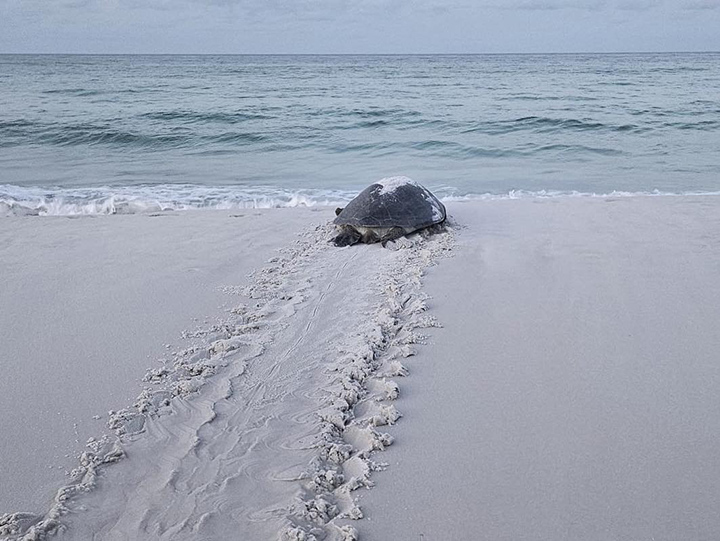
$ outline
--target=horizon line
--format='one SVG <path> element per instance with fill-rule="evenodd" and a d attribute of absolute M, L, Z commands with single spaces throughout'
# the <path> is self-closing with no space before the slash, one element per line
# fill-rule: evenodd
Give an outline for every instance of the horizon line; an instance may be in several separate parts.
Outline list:
<path fill-rule="evenodd" d="M 603 51 L 547 52 L 466 52 L 402 53 L 398 52 L 392 53 L 366 53 L 361 52 L 349 53 L 289 53 L 285 52 L 275 53 L 199 53 L 135 52 L 130 53 L 126 52 L 0 52 L 0 56 L 31 56 L 35 55 L 58 56 L 501 56 L 524 55 L 591 55 L 676 54 L 719 54 L 720 50 L 679 50 L 675 51 Z"/>

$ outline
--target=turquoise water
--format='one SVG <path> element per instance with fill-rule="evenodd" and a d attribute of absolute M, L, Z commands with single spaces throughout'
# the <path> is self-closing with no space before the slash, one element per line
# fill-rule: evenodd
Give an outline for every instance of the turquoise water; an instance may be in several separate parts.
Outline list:
<path fill-rule="evenodd" d="M 295 205 L 346 200 L 375 179 L 399 174 L 410 176 L 446 198 L 525 193 L 720 192 L 720 53 L 697 54 L 378 56 L 86 56 L 0 55 L 0 206 L 49 212 L 116 212 L 124 209 Z"/>

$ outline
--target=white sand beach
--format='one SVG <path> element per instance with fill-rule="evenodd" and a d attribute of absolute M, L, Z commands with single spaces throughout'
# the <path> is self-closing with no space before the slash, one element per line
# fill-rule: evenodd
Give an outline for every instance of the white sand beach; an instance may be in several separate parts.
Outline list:
<path fill-rule="evenodd" d="M 4 377 L 0 379 L 0 429 L 6 437 L 0 438 L 1 473 L 0 511 L 19 510 L 41 512 L 65 478 L 64 472 L 77 467 L 76 454 L 83 450 L 85 441 L 103 431 L 108 411 L 129 406 L 142 389 L 142 376 L 182 343 L 181 334 L 224 315 L 223 306 L 233 307 L 237 296 L 222 292 L 222 288 L 246 283 L 248 274 L 263 264 L 276 250 L 291 243 L 301 229 L 326 220 L 324 216 L 307 209 L 295 209 L 280 216 L 268 210 L 65 217 L 57 216 L 3 219 L 0 229 L 0 257 L 3 279 L 0 285 L 0 328 L 3 334 L 0 349 Z"/>
<path fill-rule="evenodd" d="M 10 539 L 42 539 L 47 533 L 70 540 L 229 539 L 363 539 L 705 540 L 720 537 L 716 508 L 720 500 L 720 332 L 720 198 L 711 196 L 491 200 L 447 204 L 454 221 L 446 234 L 412 236 L 390 244 L 336 248 L 330 245 L 332 208 L 187 212 L 87 217 L 21 217 L 1 219 L 0 377 L 0 535 Z"/>
<path fill-rule="evenodd" d="M 720 535 L 720 453 L 719 387 L 720 383 L 720 199 L 713 197 L 644 197 L 490 202 L 452 207 L 457 221 L 468 227 L 459 232 L 453 258 L 430 270 L 424 288 L 432 297 L 429 310 L 443 325 L 415 357 L 396 406 L 405 416 L 392 431 L 397 441 L 383 456 L 391 467 L 376 476 L 376 487 L 359 500 L 367 518 L 359 528 L 363 539 L 391 539 L 686 540 L 717 539 Z"/>

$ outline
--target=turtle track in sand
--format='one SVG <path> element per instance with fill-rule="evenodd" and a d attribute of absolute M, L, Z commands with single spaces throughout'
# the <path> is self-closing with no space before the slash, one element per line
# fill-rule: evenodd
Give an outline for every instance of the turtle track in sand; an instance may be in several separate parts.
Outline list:
<path fill-rule="evenodd" d="M 376 245 L 337 249 L 327 243 L 334 230 L 330 224 L 300 233 L 298 240 L 253 274 L 250 285 L 238 291 L 245 302 L 231 309 L 223 321 L 186 333 L 191 345 L 173 353 L 167 363 L 146 373 L 147 387 L 132 406 L 112 413 L 108 425 L 110 433 L 90 442 L 69 484 L 59 490 L 53 505 L 44 517 L 19 514 L 0 516 L 0 533 L 10 539 L 42 539 L 51 534 L 65 532 L 68 539 L 215 539 L 350 540 L 358 538 L 351 521 L 363 518 L 352 491 L 372 485 L 371 472 L 385 467 L 375 454 L 393 442 L 382 426 L 394 424 L 401 416 L 393 404 L 401 388 L 395 379 L 409 374 L 403 360 L 414 354 L 413 345 L 423 341 L 420 329 L 437 324 L 427 310 L 421 286 L 423 271 L 454 246 L 453 232 L 402 238 L 383 249 Z"/>

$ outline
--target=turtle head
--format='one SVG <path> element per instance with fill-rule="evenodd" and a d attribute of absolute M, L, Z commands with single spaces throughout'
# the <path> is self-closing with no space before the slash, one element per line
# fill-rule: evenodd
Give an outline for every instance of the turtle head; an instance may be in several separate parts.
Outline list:
<path fill-rule="evenodd" d="M 341 226 L 339 234 L 331 241 L 338 247 L 349 246 L 356 244 L 363 241 L 363 237 L 361 233 L 357 231 L 354 227 L 350 226 Z"/>

